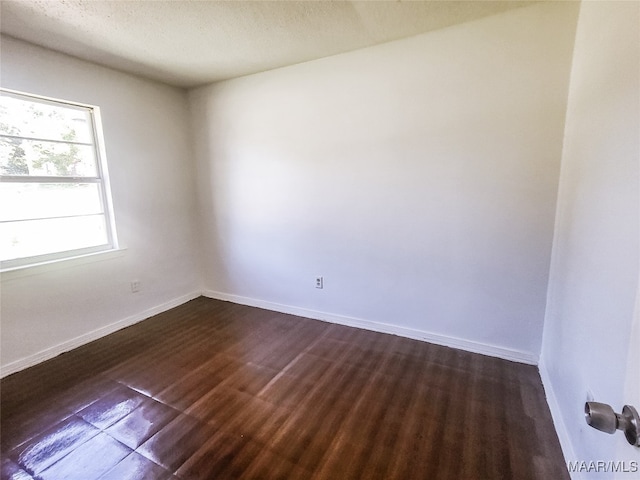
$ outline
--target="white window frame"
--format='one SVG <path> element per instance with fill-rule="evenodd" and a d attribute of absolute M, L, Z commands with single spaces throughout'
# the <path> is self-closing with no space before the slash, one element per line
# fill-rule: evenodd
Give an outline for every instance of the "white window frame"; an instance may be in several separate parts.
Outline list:
<path fill-rule="evenodd" d="M 0 261 L 0 272 L 5 272 L 67 260 L 90 256 L 100 253 L 111 252 L 119 250 L 108 171 L 100 111 L 98 106 L 47 97 L 10 89 L 0 88 L 0 93 L 36 103 L 80 109 L 86 111 L 91 119 L 92 137 L 93 141 L 89 144 L 85 142 L 60 141 L 59 143 L 89 145 L 94 148 L 96 163 L 96 176 L 88 177 L 54 176 L 5 175 L 0 172 L 0 181 L 14 183 L 45 183 L 58 184 L 62 183 L 79 184 L 89 183 L 98 184 L 102 205 L 102 215 L 105 221 L 107 242 L 103 244 L 84 248 L 74 249 L 33 256 L 24 257 Z M 51 141 L 46 139 L 0 134 L 1 136 L 33 140 Z"/>

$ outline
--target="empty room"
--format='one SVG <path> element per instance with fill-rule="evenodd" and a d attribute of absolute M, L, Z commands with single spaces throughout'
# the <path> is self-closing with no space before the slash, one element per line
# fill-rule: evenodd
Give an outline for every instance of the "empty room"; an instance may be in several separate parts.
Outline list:
<path fill-rule="evenodd" d="M 1 0 L 0 5 L 0 321 L 1 479 L 206 479 L 440 479 L 471 480 L 640 479 L 640 1 L 205 1 Z"/>

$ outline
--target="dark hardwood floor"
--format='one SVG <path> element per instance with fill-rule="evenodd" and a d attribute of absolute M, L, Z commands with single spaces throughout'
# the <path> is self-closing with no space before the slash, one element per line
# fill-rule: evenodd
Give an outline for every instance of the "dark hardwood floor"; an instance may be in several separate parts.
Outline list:
<path fill-rule="evenodd" d="M 456 480 L 511 479 L 569 479 L 536 367 L 528 366 L 399 337 L 330 324 L 204 298 L 200 298 L 1 381 L 1 427 L 2 479 L 261 479 L 449 479 Z"/>

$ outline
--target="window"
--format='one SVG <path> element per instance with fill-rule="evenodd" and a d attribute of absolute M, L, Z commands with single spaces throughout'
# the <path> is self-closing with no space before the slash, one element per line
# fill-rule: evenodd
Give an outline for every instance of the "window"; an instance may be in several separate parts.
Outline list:
<path fill-rule="evenodd" d="M 4 270 L 116 249 L 117 243 L 113 219 L 105 158 L 101 144 L 101 136 L 98 108 L 0 89 L 0 266 Z"/>

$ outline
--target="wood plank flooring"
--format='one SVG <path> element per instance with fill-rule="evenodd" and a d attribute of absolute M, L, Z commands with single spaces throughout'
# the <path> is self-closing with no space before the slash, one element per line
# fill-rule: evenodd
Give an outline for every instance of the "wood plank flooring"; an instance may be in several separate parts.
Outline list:
<path fill-rule="evenodd" d="M 205 298 L 201 298 L 2 380 L 1 387 L 1 479 L 79 479 L 83 480 L 172 479 L 424 479 L 481 480 L 486 479 L 553 480 L 569 479 L 536 367 L 529 366 L 403 338 L 320 322 Z"/>

